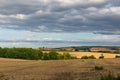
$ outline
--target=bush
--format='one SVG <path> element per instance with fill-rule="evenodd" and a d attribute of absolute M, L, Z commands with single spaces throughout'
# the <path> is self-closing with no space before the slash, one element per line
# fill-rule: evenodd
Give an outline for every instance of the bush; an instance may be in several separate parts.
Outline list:
<path fill-rule="evenodd" d="M 120 58 L 120 56 L 116 55 L 115 58 Z"/>
<path fill-rule="evenodd" d="M 95 59 L 97 58 L 93 55 L 92 55 L 87 58 L 91 59 Z"/>
<path fill-rule="evenodd" d="M 95 66 L 94 69 L 97 70 L 103 70 L 105 68 L 102 66 Z"/>
<path fill-rule="evenodd" d="M 100 55 L 99 59 L 104 59 L 104 55 L 102 53 L 101 56 Z"/>
<path fill-rule="evenodd" d="M 88 59 L 88 56 L 82 56 L 81 59 Z"/>
<path fill-rule="evenodd" d="M 81 59 L 95 59 L 97 58 L 93 55 L 89 56 L 82 56 Z"/>

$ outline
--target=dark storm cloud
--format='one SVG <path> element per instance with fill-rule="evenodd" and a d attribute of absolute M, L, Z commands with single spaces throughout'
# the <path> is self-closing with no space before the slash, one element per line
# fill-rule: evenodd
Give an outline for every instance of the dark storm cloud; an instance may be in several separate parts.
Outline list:
<path fill-rule="evenodd" d="M 103 34 L 116 35 L 120 35 L 120 1 L 118 0 L 75 0 L 32 0 L 24 0 L 26 1 L 20 0 L 1 0 L 0 3 L 0 27 L 4 28 L 15 29 L 26 30 L 38 32 L 92 32 L 96 34 Z"/>

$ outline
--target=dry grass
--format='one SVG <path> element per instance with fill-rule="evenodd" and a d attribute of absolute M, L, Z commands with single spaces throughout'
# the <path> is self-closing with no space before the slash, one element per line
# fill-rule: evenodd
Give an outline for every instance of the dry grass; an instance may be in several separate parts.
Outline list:
<path fill-rule="evenodd" d="M 81 58 L 83 56 L 89 56 L 93 55 L 97 58 L 99 58 L 99 55 L 100 57 L 102 53 L 104 56 L 104 58 L 115 58 L 116 55 L 120 56 L 120 54 L 116 54 L 108 53 L 104 53 L 92 52 L 67 52 L 74 56 L 77 56 L 77 58 Z M 61 54 L 65 52 L 59 52 L 57 53 L 61 53 Z"/>
<path fill-rule="evenodd" d="M 99 74 L 105 74 L 109 71 L 110 71 L 116 74 L 120 73 L 120 59 L 98 59 L 90 60 L 92 59 L 86 60 L 58 60 L 42 61 L 21 60 L 17 59 L 8 59 L 0 58 L 0 74 L 4 74 L 5 76 L 9 78 L 9 80 L 82 80 L 84 79 L 100 77 L 101 75 Z M 105 70 L 97 71 L 93 69 L 96 65 L 99 66 L 103 66 Z"/>

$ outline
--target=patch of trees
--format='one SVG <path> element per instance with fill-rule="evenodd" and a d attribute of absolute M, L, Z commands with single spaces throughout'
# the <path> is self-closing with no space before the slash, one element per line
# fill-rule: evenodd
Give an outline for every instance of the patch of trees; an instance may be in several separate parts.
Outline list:
<path fill-rule="evenodd" d="M 0 57 L 7 58 L 12 58 L 21 59 L 36 60 L 53 60 L 68 59 L 74 59 L 77 58 L 72 56 L 68 53 L 60 54 L 54 51 L 50 51 L 49 53 L 43 53 L 41 50 L 29 48 L 0 48 Z"/>
<path fill-rule="evenodd" d="M 81 59 L 95 59 L 97 58 L 93 55 L 89 56 L 82 56 Z"/>
<path fill-rule="evenodd" d="M 75 49 L 75 51 L 80 51 L 81 50 L 86 52 L 90 51 L 90 48 L 92 47 L 88 46 L 83 46 L 79 47 L 71 47 Z"/>
<path fill-rule="evenodd" d="M 77 59 L 77 57 L 72 56 L 68 53 L 66 53 L 60 54 L 54 51 L 52 51 L 48 53 L 43 53 L 42 60 L 60 60 L 73 59 Z"/>
<path fill-rule="evenodd" d="M 97 52 L 110 53 L 115 53 L 120 54 L 120 47 L 118 46 L 78 46 L 74 47 L 63 47 L 66 48 L 72 48 L 76 50 L 74 51 L 81 51 L 90 52 L 91 50 L 90 49 L 94 47 L 101 48 L 106 48 L 110 50 L 111 51 L 99 51 Z M 62 48 L 55 48 L 60 50 Z M 113 49 L 114 52 L 112 52 Z"/>

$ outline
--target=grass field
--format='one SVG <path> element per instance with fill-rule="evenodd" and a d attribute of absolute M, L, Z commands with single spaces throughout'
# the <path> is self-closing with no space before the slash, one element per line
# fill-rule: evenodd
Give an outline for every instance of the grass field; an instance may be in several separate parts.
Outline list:
<path fill-rule="evenodd" d="M 56 60 L 44 61 L 38 60 L 40 61 L 30 60 L 26 60 L 12 59 L 8 59 L 0 58 L 0 75 L 4 75 L 6 76 L 2 76 L 2 78 L 7 78 L 6 80 L 83 80 L 90 79 L 92 80 L 97 78 L 97 80 L 98 80 L 102 73 L 102 75 L 104 75 L 108 73 L 110 71 L 115 74 L 120 74 L 120 59 L 96 59 L 80 60 Z M 94 69 L 95 66 L 103 66 L 104 68 L 104 69 L 99 71 L 95 70 Z M 4 80 L 4 79 L 0 79 L 3 80 Z M 1 78 L 1 76 L 0 77 Z"/>

